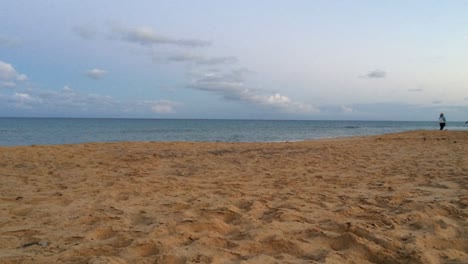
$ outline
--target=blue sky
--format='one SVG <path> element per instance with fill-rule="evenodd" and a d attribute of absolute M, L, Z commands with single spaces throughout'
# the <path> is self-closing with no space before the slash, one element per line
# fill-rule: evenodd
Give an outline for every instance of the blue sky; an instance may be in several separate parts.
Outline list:
<path fill-rule="evenodd" d="M 449 120 L 468 120 L 468 1 L 182 1 L 90 1 L 33 1 L 2 1 L 0 10 L 0 116 L 83 117 L 291 119 L 436 120 L 439 112 L 445 112 Z"/>

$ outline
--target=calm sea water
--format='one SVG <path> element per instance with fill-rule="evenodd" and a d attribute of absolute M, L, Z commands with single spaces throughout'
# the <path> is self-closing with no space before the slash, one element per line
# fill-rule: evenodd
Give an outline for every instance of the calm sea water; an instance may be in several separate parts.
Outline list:
<path fill-rule="evenodd" d="M 63 144 L 89 142 L 145 141 L 212 141 L 235 142 L 261 142 L 298 141 L 312 139 L 381 134 L 419 129 L 432 130 L 438 129 L 438 122 L 360 121 L 294 121 L 242 120 L 202 120 L 162 119 L 111 119 L 47 118 L 0 118 L 0 146 L 7 146 L 41 144 Z M 447 128 L 451 130 L 468 130 L 463 122 L 450 122 Z"/>

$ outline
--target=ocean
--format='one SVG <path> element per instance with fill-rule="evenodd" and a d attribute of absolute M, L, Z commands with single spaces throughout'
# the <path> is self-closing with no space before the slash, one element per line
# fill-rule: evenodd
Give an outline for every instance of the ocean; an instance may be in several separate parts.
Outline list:
<path fill-rule="evenodd" d="M 279 120 L 206 120 L 184 119 L 115 119 L 71 118 L 0 118 L 0 146 L 11 146 L 53 144 L 68 144 L 90 142 L 152 141 L 241 142 L 273 142 L 296 141 L 325 138 L 373 135 L 414 130 L 438 130 L 438 122 L 372 121 L 301 121 Z M 463 122 L 449 122 L 446 128 L 450 130 L 468 130 Z"/>

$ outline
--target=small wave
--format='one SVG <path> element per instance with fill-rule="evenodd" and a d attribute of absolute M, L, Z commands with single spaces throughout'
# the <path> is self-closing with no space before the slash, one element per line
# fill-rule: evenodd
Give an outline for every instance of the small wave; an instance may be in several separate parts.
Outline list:
<path fill-rule="evenodd" d="M 358 126 L 345 126 L 344 128 L 351 129 L 355 129 L 360 127 Z"/>

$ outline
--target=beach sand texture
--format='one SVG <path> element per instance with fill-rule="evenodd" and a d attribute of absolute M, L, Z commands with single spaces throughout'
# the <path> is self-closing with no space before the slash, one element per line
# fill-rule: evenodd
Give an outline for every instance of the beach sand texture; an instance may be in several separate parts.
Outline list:
<path fill-rule="evenodd" d="M 468 263 L 468 131 L 413 131 L 379 136 L 283 143 L 101 143 L 48 146 L 0 147 L 0 263 Z"/>

